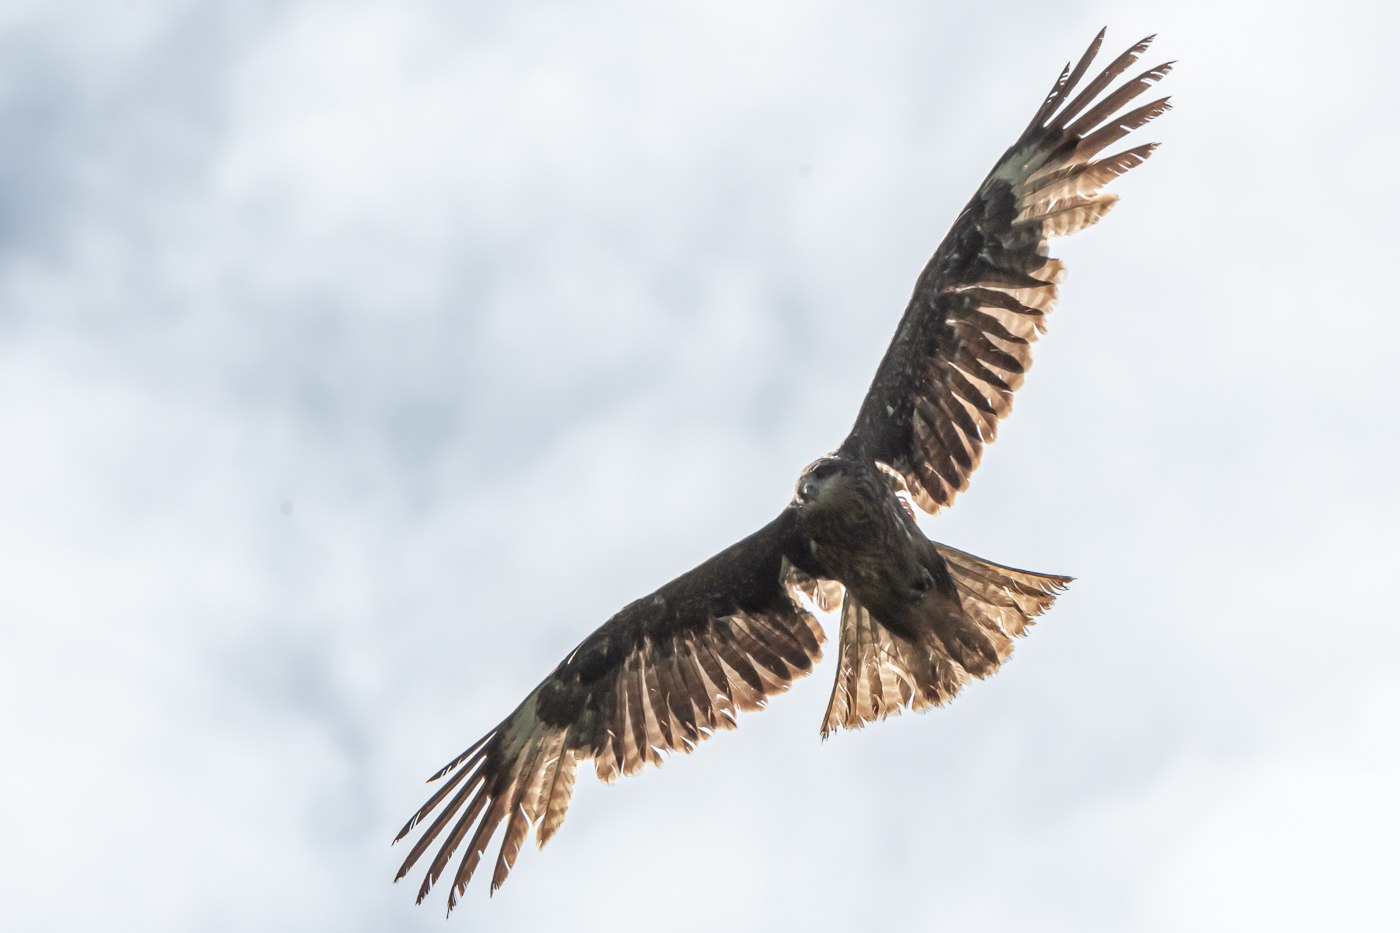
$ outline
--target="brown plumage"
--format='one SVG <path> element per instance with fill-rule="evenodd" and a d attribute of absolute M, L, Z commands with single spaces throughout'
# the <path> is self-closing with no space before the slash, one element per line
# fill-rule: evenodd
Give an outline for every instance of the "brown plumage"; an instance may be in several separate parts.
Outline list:
<path fill-rule="evenodd" d="M 1102 31 L 1072 70 L 1067 66 L 1021 136 L 993 167 L 923 271 L 849 435 L 836 451 L 804 469 L 791 502 L 765 527 L 614 615 L 564 659 L 501 723 L 432 777 L 441 786 L 400 831 L 396 842 L 428 820 L 398 872 L 397 881 L 437 845 L 419 889 L 419 901 L 451 870 L 450 911 L 473 876 L 494 836 L 503 829 L 490 889 L 504 882 L 532 825 L 542 847 L 563 823 L 579 764 L 591 761 L 600 780 L 610 782 L 735 725 L 738 712 L 759 709 L 819 661 L 825 636 L 807 607 L 842 608 L 837 676 L 821 734 L 949 701 L 968 680 L 992 674 L 1071 578 L 1007 568 L 929 540 L 921 533 L 908 501 L 933 514 L 964 489 L 1031 363 L 1031 349 L 1056 298 L 1063 266 L 1048 255 L 1048 239 L 1093 225 L 1116 200 L 1102 187 L 1150 156 L 1154 143 L 1099 157 L 1105 149 L 1167 109 L 1166 98 L 1120 113 L 1170 70 L 1169 64 L 1152 68 L 1110 90 L 1151 41 L 1136 44 L 1080 88 L 1103 39 Z"/>

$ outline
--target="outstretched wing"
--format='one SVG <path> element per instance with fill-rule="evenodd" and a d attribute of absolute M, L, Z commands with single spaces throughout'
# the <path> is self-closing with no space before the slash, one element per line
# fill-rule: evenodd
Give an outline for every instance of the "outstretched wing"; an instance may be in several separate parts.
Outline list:
<path fill-rule="evenodd" d="M 1146 160 L 1157 144 L 1145 144 L 1099 159 L 1099 153 L 1169 108 L 1166 97 L 1120 112 L 1170 70 L 1170 62 L 1150 69 L 1098 98 L 1149 47 L 1150 37 L 1125 52 L 1075 94 L 1105 36 L 1102 31 L 1072 70 L 1067 66 L 1020 138 L 1000 159 L 952 227 L 919 278 L 909 304 L 841 452 L 886 464 L 901 475 L 913 500 L 927 513 L 937 512 L 965 488 L 986 444 L 995 439 L 999 419 L 1006 416 L 1031 360 L 1031 345 L 1044 329 L 1044 319 L 1055 300 L 1063 266 L 1048 255 L 1048 238 L 1076 232 L 1100 220 L 1117 198 L 1102 191 L 1106 184 Z"/>
<path fill-rule="evenodd" d="M 789 590 L 800 582 L 785 554 L 792 552 L 795 530 L 790 510 L 767 526 L 650 595 L 627 606 L 585 640 L 503 722 L 431 778 L 446 781 L 401 830 L 396 843 L 424 819 L 438 813 L 409 852 L 395 880 L 402 878 L 442 836 L 417 898 L 421 902 L 458 852 L 462 853 L 454 875 L 449 912 L 465 888 L 497 829 L 506 824 L 491 887 L 502 885 L 532 824 L 536 827 L 540 847 L 559 829 L 569 803 L 579 763 L 593 759 L 599 778 L 607 782 L 663 760 L 662 752 L 687 751 L 718 730 L 734 728 L 737 711 L 763 708 L 769 697 L 782 692 L 820 658 L 824 636 L 816 620 L 793 600 Z"/>

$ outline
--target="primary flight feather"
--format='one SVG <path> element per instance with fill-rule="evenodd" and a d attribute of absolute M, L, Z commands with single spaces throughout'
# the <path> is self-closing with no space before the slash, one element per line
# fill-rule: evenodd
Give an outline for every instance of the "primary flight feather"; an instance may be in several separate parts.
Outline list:
<path fill-rule="evenodd" d="M 490 884 L 493 891 L 503 883 L 532 825 L 542 847 L 563 823 L 579 765 L 589 761 L 607 783 L 735 725 L 738 712 L 761 708 L 819 661 L 824 634 L 806 605 L 841 609 L 838 673 L 821 732 L 858 727 L 908 708 L 921 709 L 949 701 L 967 680 L 992 674 L 1071 578 L 1006 568 L 925 538 L 903 496 L 928 513 L 937 512 L 964 489 L 1031 363 L 1031 349 L 1056 298 L 1063 265 L 1048 255 L 1048 240 L 1097 223 L 1117 199 L 1103 187 L 1149 157 L 1155 143 L 1100 154 L 1169 107 L 1167 98 L 1133 104 L 1172 67 L 1162 64 L 1112 87 L 1148 47 L 1150 38 L 1136 44 L 1081 86 L 1105 36 L 1101 31 L 1076 65 L 1064 69 L 1021 136 L 996 163 L 924 269 L 849 435 L 835 451 L 804 469 L 791 502 L 765 527 L 614 615 L 570 653 L 503 721 L 431 778 L 442 785 L 402 828 L 396 842 L 427 821 L 394 879 L 402 878 L 432 850 L 418 901 L 445 875 L 451 878 L 449 913 L 474 874 L 494 836 L 504 829 Z"/>

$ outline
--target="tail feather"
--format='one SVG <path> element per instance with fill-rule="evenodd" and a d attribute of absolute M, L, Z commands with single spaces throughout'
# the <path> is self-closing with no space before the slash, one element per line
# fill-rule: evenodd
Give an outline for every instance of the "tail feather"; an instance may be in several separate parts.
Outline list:
<path fill-rule="evenodd" d="M 1012 652 L 1012 636 L 1022 636 L 1073 578 L 1019 570 L 990 562 L 935 542 L 932 546 L 945 565 L 956 589 L 957 601 L 929 600 L 916 635 L 907 638 L 888 629 L 848 590 L 843 605 L 838 673 L 822 729 L 823 739 L 837 728 L 858 728 L 908 708 L 917 711 L 951 701 L 969 679 L 989 677 Z"/>
<path fill-rule="evenodd" d="M 1073 578 L 1068 576 L 1037 573 L 1000 565 L 936 542 L 932 545 L 946 565 L 959 592 L 964 610 L 983 626 L 998 628 L 1012 636 L 1023 637 L 1028 627 L 1050 607 L 1056 597 L 1066 589 Z"/>

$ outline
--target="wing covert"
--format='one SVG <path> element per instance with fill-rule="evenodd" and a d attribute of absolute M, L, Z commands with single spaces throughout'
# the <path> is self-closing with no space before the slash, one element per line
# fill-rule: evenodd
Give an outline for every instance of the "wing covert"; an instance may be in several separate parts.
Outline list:
<path fill-rule="evenodd" d="M 470 880 L 494 834 L 505 825 L 490 890 L 502 885 L 532 824 L 541 848 L 559 828 L 568 806 L 579 764 L 592 759 L 599 778 L 609 783 L 648 764 L 661 764 L 664 752 L 687 751 L 717 731 L 734 728 L 738 711 L 758 709 L 808 671 L 821 656 L 822 629 L 789 593 L 802 582 L 787 557 L 795 533 L 791 513 L 785 510 L 778 519 L 653 593 L 628 605 L 574 649 L 508 718 L 429 779 L 445 781 L 399 832 L 396 843 L 428 817 L 434 817 L 408 854 L 395 879 L 403 878 L 434 844 L 439 845 L 417 895 L 420 903 L 461 850 L 448 905 L 449 913 Z"/>
<path fill-rule="evenodd" d="M 1031 362 L 1031 346 L 1043 331 L 1063 273 L 1062 263 L 1049 257 L 1047 240 L 1091 226 L 1110 209 L 1117 197 L 1102 190 L 1106 184 L 1146 160 L 1157 145 L 1152 142 L 1097 159 L 1100 152 L 1170 108 L 1166 97 L 1120 114 L 1121 110 L 1170 71 L 1170 62 L 1148 70 L 1097 99 L 1147 49 L 1151 36 L 1126 51 L 1074 94 L 1104 40 L 1102 30 L 1072 70 L 1067 66 L 1019 139 L 1001 158 L 951 228 L 918 279 L 909 304 L 841 452 L 890 466 L 919 507 L 930 514 L 949 504 L 966 487 L 987 443 L 993 441 Z"/>

